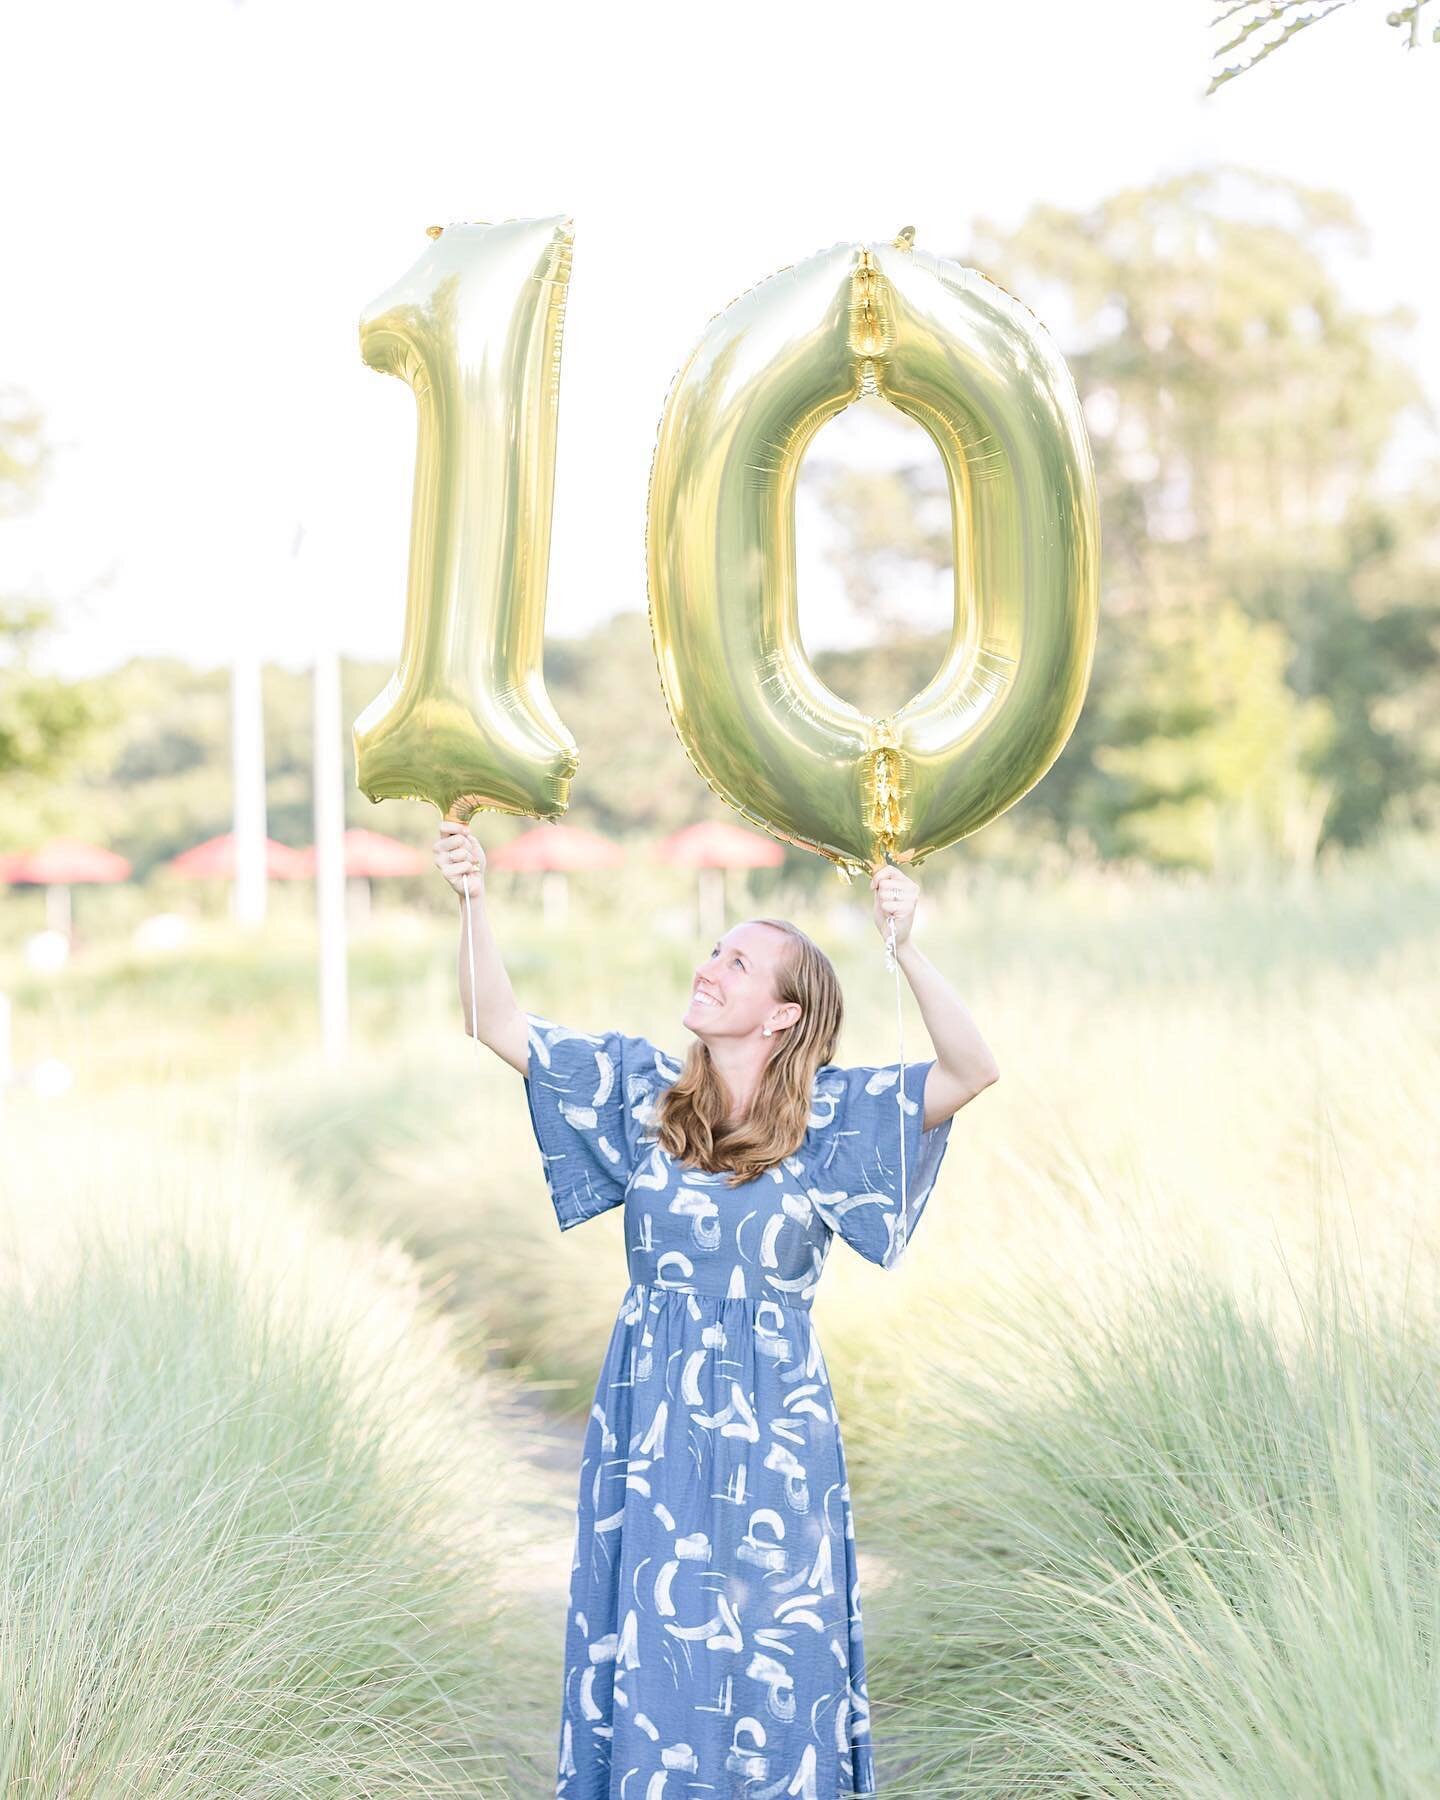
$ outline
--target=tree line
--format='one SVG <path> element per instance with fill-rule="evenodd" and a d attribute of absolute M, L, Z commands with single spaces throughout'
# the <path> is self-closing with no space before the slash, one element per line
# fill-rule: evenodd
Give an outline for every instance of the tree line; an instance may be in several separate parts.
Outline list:
<path fill-rule="evenodd" d="M 1361 311 L 1344 296 L 1330 267 L 1333 251 L 1364 249 L 1364 230 L 1343 197 L 1240 169 L 1219 166 L 1114 194 L 1088 210 L 1038 206 L 1010 233 L 981 222 L 946 254 L 985 271 L 1046 319 L 1070 362 L 1090 429 L 1102 507 L 1102 618 L 1091 686 L 1073 737 L 1049 775 L 970 847 L 1020 862 L 1057 852 L 1210 870 L 1262 861 L 1304 867 L 1330 845 L 1358 846 L 1390 824 L 1432 829 L 1440 809 L 1440 475 L 1431 410 L 1403 348 L 1409 313 Z M 27 843 L 83 814 L 140 872 L 229 823 L 228 673 L 144 658 L 80 683 L 37 674 L 33 649 L 61 621 L 25 596 L 0 598 L 0 849 Z M 821 435 L 799 478 L 835 526 L 835 562 L 871 640 L 858 649 L 815 652 L 816 671 L 839 693 L 871 712 L 891 711 L 935 671 L 947 634 L 916 631 L 895 598 L 907 576 L 948 569 L 953 547 L 942 465 L 921 441 L 913 462 L 875 473 L 827 460 Z M 665 714 L 645 614 L 629 611 L 579 637 L 546 640 L 546 685 L 582 750 L 569 817 L 616 836 L 663 831 L 725 809 L 690 764 Z M 297 844 L 310 838 L 310 701 L 307 675 L 271 667 L 264 675 L 271 835 Z M 44 473 L 43 436 L 35 410 L 13 398 L 0 412 L 0 514 L 27 503 Z M 374 806 L 351 787 L 348 818 L 423 843 L 434 833 L 431 808 L 397 801 Z M 352 662 L 344 670 L 347 721 L 384 685 L 389 668 Z M 493 842 L 528 822 L 481 815 Z"/>

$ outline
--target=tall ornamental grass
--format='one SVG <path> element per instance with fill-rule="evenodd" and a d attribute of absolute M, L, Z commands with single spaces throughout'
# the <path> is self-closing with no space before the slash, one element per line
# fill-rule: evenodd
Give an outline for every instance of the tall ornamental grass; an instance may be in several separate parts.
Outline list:
<path fill-rule="evenodd" d="M 490 1589 L 503 1555 L 503 1458 L 403 1255 L 327 1238 L 295 1196 L 230 1162 L 141 1143 L 143 1120 L 129 1143 L 33 1133 L 6 1166 L 7 1227 L 0 1266 L 0 1793 L 71 1800 L 216 1796 L 466 1796 L 513 1793 L 502 1768 L 506 1705 Z"/>
<path fill-rule="evenodd" d="M 953 976 L 997 1051 L 1003 1080 L 957 1118 L 944 1174 L 901 1268 L 881 1273 L 836 1244 L 815 1309 L 840 1406 L 855 1502 L 882 1789 L 889 1795 L 1440 1793 L 1424 1762 L 1429 1542 L 1421 1499 L 1433 1430 L 1432 1286 L 1440 1065 L 1440 845 L 1430 841 L 1336 861 L 1308 883 L 1230 884 L 1082 869 L 1030 884 L 976 868 L 951 883 L 922 870 L 924 947 Z M 70 1056 L 82 1080 L 52 1118 L 154 1121 L 178 1103 L 211 1141 L 230 1142 L 237 1093 L 274 1151 L 360 1247 L 392 1236 L 446 1289 L 454 1338 L 471 1369 L 497 1352 L 547 1383 L 581 1421 L 626 1273 L 619 1212 L 562 1238 L 539 1173 L 519 1076 L 462 1037 L 454 981 L 456 915 L 394 922 L 355 943 L 353 1021 L 368 1054 L 338 1077 L 318 1064 L 308 955 L 224 944 L 178 959 L 165 986 L 123 956 L 78 957 L 62 980 L 16 987 L 21 1053 Z M 514 910 L 499 925 L 521 1003 L 580 1027 L 620 1024 L 674 1046 L 697 943 L 579 911 L 558 931 Z M 847 995 L 846 1062 L 896 1056 L 893 986 L 859 896 L 834 906 L 752 905 L 797 916 L 835 954 Z M 1385 1613 L 1356 1613 L 1377 1568 L 1411 1570 L 1409 1636 Z M 543 1793 L 559 1660 L 536 1671 L 535 1769 L 513 1791 Z M 1340 1225 L 1362 1305 L 1294 1300 L 1334 1279 L 1320 1238 Z M 1398 1731 L 1382 1727 L 1408 1658 L 1417 1685 Z M 122 1207 L 97 1190 L 92 1211 L 147 1211 L 142 1184 L 128 1177 Z M 1151 1513 L 1176 1486 L 1192 1496 L 1166 1536 Z M 905 998 L 906 1054 L 929 1054 L 916 1006 Z M 1378 1694 L 1358 1641 L 1392 1647 Z M 267 1282 L 292 1265 L 270 1220 Z M 1409 1437 L 1407 1452 L 1375 1396 L 1390 1393 Z M 1253 1465 L 1284 1507 L 1254 1506 Z M 514 1466 L 496 1453 L 483 1470 L 511 1490 Z M 1257 1645 L 1250 1665 L 1229 1640 L 1239 1622 Z M 471 1503 L 498 1518 L 498 1495 L 480 1482 Z M 39 1272 L 31 1218 L 20 1263 Z"/>
<path fill-rule="evenodd" d="M 865 1478 L 867 1409 L 885 1410 L 921 1364 L 929 1305 L 961 1315 L 1042 1259 L 1072 1285 L 1166 1243 L 1244 1285 L 1310 1262 L 1317 1224 L 1345 1220 L 1373 1280 L 1394 1290 L 1415 1244 L 1440 1245 L 1432 1194 L 1440 1144 L 1440 844 L 1343 863 L 1308 887 L 1229 888 L 1174 878 L 1084 875 L 1036 891 L 976 875 L 973 894 L 936 887 L 919 927 L 926 951 L 954 980 L 999 1056 L 1002 1078 L 955 1118 L 945 1168 L 901 1267 L 882 1273 L 836 1242 L 815 1301 L 815 1317 L 838 1394 L 857 1485 Z M 602 1346 L 628 1275 L 619 1210 L 561 1236 L 541 1174 L 519 1075 L 463 1036 L 454 984 L 453 927 L 418 963 L 412 1027 L 352 1073 L 284 1065 L 255 1083 L 254 1116 L 271 1149 L 342 1218 L 394 1237 L 449 1281 L 457 1315 L 483 1320 L 508 1355 L 584 1419 Z M 631 931 L 585 939 L 578 925 L 535 958 L 529 938 L 511 971 L 521 1003 L 582 1029 L 618 1024 L 682 1049 L 683 948 Z M 840 1061 L 892 1061 L 898 1053 L 892 979 L 868 918 L 853 939 L 819 914 L 800 918 L 836 956 L 848 1004 Z M 905 997 L 904 1048 L 912 1061 L 932 1054 L 914 998 Z M 880 1322 L 909 1328 L 897 1346 L 874 1330 Z"/>
<path fill-rule="evenodd" d="M 1315 1284 L 1286 1308 L 1240 1292 L 1197 1266 L 1130 1272 L 1104 1304 L 1040 1286 L 969 1322 L 963 1345 L 936 1323 L 931 1374 L 868 1445 L 871 1485 L 858 1522 L 882 1515 L 892 1544 L 893 1578 L 866 1605 L 875 1686 L 894 1697 L 885 1720 L 889 1796 L 1067 1796 L 1264 1800 L 1303 1795 L 1348 1800 L 1428 1800 L 1440 1786 L 1440 1335 L 1431 1265 L 1422 1295 L 1368 1295 L 1333 1254 Z"/>

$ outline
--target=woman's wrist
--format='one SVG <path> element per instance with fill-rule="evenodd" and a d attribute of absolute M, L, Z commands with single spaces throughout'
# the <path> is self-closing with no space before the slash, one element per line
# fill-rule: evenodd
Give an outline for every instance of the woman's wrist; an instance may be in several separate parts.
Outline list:
<path fill-rule="evenodd" d="M 909 965 L 922 964 L 928 961 L 921 946 L 916 942 L 913 925 L 911 931 L 907 936 L 896 948 L 896 962 L 903 970 Z"/>

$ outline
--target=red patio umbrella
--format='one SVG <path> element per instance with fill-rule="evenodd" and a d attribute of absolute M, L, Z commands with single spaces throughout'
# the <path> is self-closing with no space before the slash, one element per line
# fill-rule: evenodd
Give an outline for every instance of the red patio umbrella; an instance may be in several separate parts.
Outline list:
<path fill-rule="evenodd" d="M 349 828 L 343 834 L 345 874 L 349 877 L 366 879 L 411 875 L 425 872 L 432 865 L 425 852 L 400 840 L 363 828 Z M 303 860 L 305 873 L 314 875 L 316 850 L 312 843 L 296 853 Z"/>
<path fill-rule="evenodd" d="M 584 828 L 559 823 L 539 825 L 486 852 L 487 867 L 523 871 L 577 871 L 619 866 L 624 860 L 623 850 L 611 840 Z"/>
<path fill-rule="evenodd" d="M 655 850 L 656 859 L 670 866 L 723 869 L 779 866 L 784 860 L 784 847 L 771 837 L 723 821 L 704 820 L 678 830 L 660 841 Z"/>
<path fill-rule="evenodd" d="M 193 846 L 170 860 L 165 866 L 174 873 L 183 877 L 199 879 L 216 878 L 233 879 L 235 875 L 235 841 L 233 833 L 225 833 Z M 273 878 L 299 878 L 308 874 L 303 853 L 267 837 L 264 841 L 267 876 Z"/>
<path fill-rule="evenodd" d="M 486 867 L 525 872 L 541 872 L 542 912 L 547 923 L 558 923 L 564 918 L 568 903 L 566 872 L 616 867 L 624 862 L 624 851 L 611 840 L 581 827 L 559 823 L 541 824 L 486 853 Z"/>
<path fill-rule="evenodd" d="M 375 878 L 407 876 L 425 872 L 432 864 L 424 851 L 402 841 L 365 828 L 349 828 L 342 836 L 345 877 L 358 881 L 356 915 L 362 919 L 368 917 L 371 903 L 371 881 Z M 316 865 L 316 847 L 312 843 L 297 853 L 304 863 L 304 873 L 314 877 Z"/>
<path fill-rule="evenodd" d="M 71 922 L 70 886 L 77 883 L 111 883 L 125 880 L 132 870 L 129 860 L 105 848 L 77 839 L 52 838 L 35 851 L 8 858 L 3 877 L 12 884 L 45 885 L 47 925 L 69 938 Z"/>
<path fill-rule="evenodd" d="M 676 831 L 655 845 L 654 859 L 668 866 L 697 868 L 699 924 L 701 936 L 719 937 L 725 927 L 727 870 L 779 866 L 784 860 L 784 847 L 773 838 L 721 820 L 704 820 Z"/>

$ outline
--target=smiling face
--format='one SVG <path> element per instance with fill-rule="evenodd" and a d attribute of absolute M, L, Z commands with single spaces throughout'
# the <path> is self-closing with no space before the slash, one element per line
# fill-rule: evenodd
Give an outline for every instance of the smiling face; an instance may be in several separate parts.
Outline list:
<path fill-rule="evenodd" d="M 777 984 L 790 941 L 785 933 L 755 920 L 733 925 L 694 970 L 691 998 L 682 1022 L 703 1040 L 760 1036 L 768 1024 L 775 1038 L 800 1018 L 802 1009 L 795 1003 L 777 999 Z"/>

